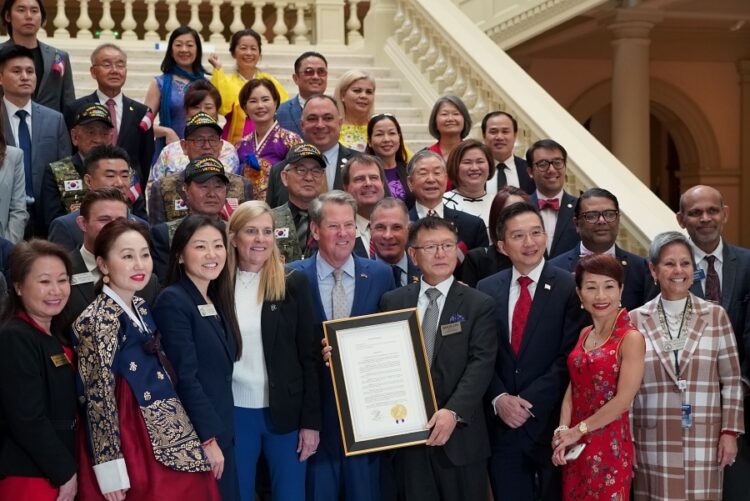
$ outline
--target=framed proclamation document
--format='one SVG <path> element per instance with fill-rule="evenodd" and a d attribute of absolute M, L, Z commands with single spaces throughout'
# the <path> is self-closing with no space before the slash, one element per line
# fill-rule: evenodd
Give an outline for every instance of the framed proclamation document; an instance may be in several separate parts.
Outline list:
<path fill-rule="evenodd" d="M 426 352 L 416 308 L 329 321 L 323 323 L 325 336 L 329 345 L 333 348 L 329 364 L 332 377 L 344 448 L 347 456 L 425 443 L 430 433 L 426 425 L 437 409 Z"/>

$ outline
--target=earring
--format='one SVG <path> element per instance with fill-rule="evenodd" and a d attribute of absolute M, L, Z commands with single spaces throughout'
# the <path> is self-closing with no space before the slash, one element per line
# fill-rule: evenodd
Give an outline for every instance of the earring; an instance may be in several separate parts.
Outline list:
<path fill-rule="evenodd" d="M 583 304 L 580 304 L 580 309 L 582 309 L 583 311 L 584 307 Z"/>
<path fill-rule="evenodd" d="M 102 281 L 104 284 L 108 284 L 110 283 L 110 279 L 108 275 L 103 275 L 102 280 Z"/>

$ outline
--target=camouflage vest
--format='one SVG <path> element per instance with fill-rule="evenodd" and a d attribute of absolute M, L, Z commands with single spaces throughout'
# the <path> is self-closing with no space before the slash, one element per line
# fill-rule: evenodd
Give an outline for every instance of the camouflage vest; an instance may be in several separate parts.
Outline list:
<path fill-rule="evenodd" d="M 166 176 L 162 178 L 160 189 L 165 211 L 165 221 L 168 222 L 183 218 L 188 214 L 188 210 L 183 191 L 184 183 L 184 172 L 178 172 Z M 242 177 L 231 173 L 225 173 L 229 179 L 229 183 L 227 191 L 227 201 L 235 207 L 245 201 L 245 185 Z"/>
<path fill-rule="evenodd" d="M 296 228 L 291 210 L 286 203 L 280 206 L 272 209 L 274 226 L 274 230 L 277 246 L 286 263 L 288 263 L 302 259 L 302 253 L 299 244 Z"/>
<path fill-rule="evenodd" d="M 173 238 L 175 234 L 177 229 L 181 223 L 184 217 L 178 219 L 166 222 L 168 234 L 168 240 L 170 248 L 171 248 Z"/>
<path fill-rule="evenodd" d="M 61 200 L 65 208 L 68 213 L 73 212 L 79 209 L 86 190 L 82 177 L 76 169 L 71 157 L 66 158 L 50 163 L 50 168 L 53 175 L 59 191 Z"/>

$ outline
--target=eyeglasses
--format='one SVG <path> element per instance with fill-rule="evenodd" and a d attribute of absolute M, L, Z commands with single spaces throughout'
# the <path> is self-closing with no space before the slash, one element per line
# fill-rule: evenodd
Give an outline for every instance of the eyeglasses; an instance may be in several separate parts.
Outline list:
<path fill-rule="evenodd" d="M 439 247 L 444 253 L 449 253 L 455 250 L 458 245 L 454 242 L 444 242 L 439 244 L 433 243 L 428 244 L 423 246 L 412 246 L 412 248 L 420 250 L 427 254 L 436 254 Z"/>
<path fill-rule="evenodd" d="M 292 166 L 287 169 L 292 170 L 298 175 L 303 178 L 310 174 L 313 178 L 317 179 L 323 176 L 324 170 L 320 168 L 313 168 L 297 166 Z"/>
<path fill-rule="evenodd" d="M 559 158 L 554 158 L 550 160 L 543 159 L 536 162 L 533 165 L 541 171 L 547 171 L 551 165 L 557 170 L 562 170 L 565 166 L 565 159 Z"/>
<path fill-rule="evenodd" d="M 113 69 L 114 68 L 118 70 L 122 70 L 126 69 L 127 66 L 125 62 L 119 61 L 114 63 L 110 62 L 105 62 L 93 65 L 98 66 L 102 68 L 107 71 L 109 71 Z"/>
<path fill-rule="evenodd" d="M 204 137 L 200 137 L 196 138 L 189 138 L 186 140 L 192 143 L 199 146 L 203 146 L 208 145 L 214 147 L 221 143 L 221 138 L 217 137 L 212 137 L 208 138 Z"/>
<path fill-rule="evenodd" d="M 533 239 L 537 239 L 545 235 L 545 231 L 541 229 L 535 229 L 528 232 L 513 232 L 508 236 L 508 240 L 515 242 L 519 242 L 524 241 L 527 237 L 531 237 Z"/>
<path fill-rule="evenodd" d="M 615 221 L 619 215 L 619 211 L 614 209 L 608 209 L 610 210 L 598 211 L 589 211 L 581 213 L 580 217 L 587 223 L 593 224 L 599 221 L 600 217 L 603 217 L 605 222 L 611 223 Z"/>
<path fill-rule="evenodd" d="M 308 67 L 301 71 L 302 76 L 311 77 L 316 75 L 320 77 L 325 77 L 329 74 L 327 68 L 316 68 Z"/>

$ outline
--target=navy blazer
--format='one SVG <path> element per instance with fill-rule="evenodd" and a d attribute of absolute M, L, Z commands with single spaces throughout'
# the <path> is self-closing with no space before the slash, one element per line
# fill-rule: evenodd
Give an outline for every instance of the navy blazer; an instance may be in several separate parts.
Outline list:
<path fill-rule="evenodd" d="M 513 156 L 517 173 L 519 180 L 519 188 L 521 189 L 530 195 L 536 192 L 536 186 L 532 177 L 530 176 L 526 160 L 518 156 Z M 503 169 L 496 169 L 497 189 L 499 190 L 507 185 L 507 178 Z"/>
<path fill-rule="evenodd" d="M 14 243 L 4 238 L 0 237 L 0 271 L 6 278 L 9 284 L 10 281 L 9 271 L 9 258 L 10 254 L 15 246 Z"/>
<path fill-rule="evenodd" d="M 621 300 L 623 306 L 629 311 L 635 310 L 658 295 L 658 290 L 653 284 L 646 259 L 626 251 L 615 245 L 615 258 L 621 263 L 624 269 L 624 285 Z M 580 246 L 576 247 L 550 260 L 549 263 L 574 274 L 580 255 Z"/>
<path fill-rule="evenodd" d="M 530 443 L 544 446 L 543 450 L 549 462 L 549 446 L 554 428 L 558 425 L 560 408 L 569 380 L 567 365 L 567 357 L 577 341 L 583 322 L 584 317 L 575 288 L 575 283 L 570 273 L 545 263 L 536 288 L 518 357 L 514 354 L 510 344 L 508 305 L 512 267 L 479 281 L 477 289 L 493 297 L 495 301 L 495 317 L 498 336 L 498 351 L 494 374 L 487 393 L 487 410 L 491 412 L 491 400 L 503 393 L 520 396 L 531 403 L 536 417 L 528 419 L 523 426 L 515 430 L 510 428 L 499 418 L 491 414 L 490 439 L 493 444 L 516 444 L 520 446 Z"/>
<path fill-rule="evenodd" d="M 552 237 L 552 244 L 547 257 L 551 259 L 570 250 L 580 243 L 580 238 L 573 221 L 576 202 L 577 198 L 563 191 L 563 193 L 554 234 Z M 538 208 L 538 198 L 536 192 L 530 196 L 530 203 Z"/>
<path fill-rule="evenodd" d="M 299 96 L 295 95 L 280 105 L 276 113 L 276 119 L 281 127 L 295 133 L 301 137 L 303 136 L 300 125 L 302 112 L 302 107 L 299 101 Z"/>
<path fill-rule="evenodd" d="M 451 221 L 454 223 L 458 231 L 459 241 L 464 243 L 468 250 L 489 245 L 488 233 L 484 221 L 480 218 L 462 211 L 450 208 L 444 206 L 443 211 L 444 219 Z M 415 207 L 409 210 L 409 217 L 410 221 L 418 221 L 418 215 Z"/>
<path fill-rule="evenodd" d="M 83 244 L 83 233 L 76 223 L 76 218 L 80 215 L 80 211 L 75 211 L 55 219 L 49 224 L 48 240 L 60 244 L 67 250 L 71 252 L 80 248 Z M 149 227 L 148 222 L 135 214 L 131 213 L 128 219 L 141 223 L 148 229 Z"/>
<path fill-rule="evenodd" d="M 430 370 L 438 408 L 446 408 L 456 412 L 461 419 L 445 446 L 435 449 L 444 453 L 453 465 L 464 466 L 480 461 L 488 457 L 490 453 L 482 398 L 492 376 L 497 352 L 497 339 L 494 322 L 494 301 L 490 297 L 455 280 L 448 291 L 438 325 L 460 323 L 461 331 L 449 336 L 436 335 L 433 359 Z M 413 283 L 385 294 L 381 301 L 381 310 L 386 311 L 417 307 L 420 289 L 420 283 Z"/>

